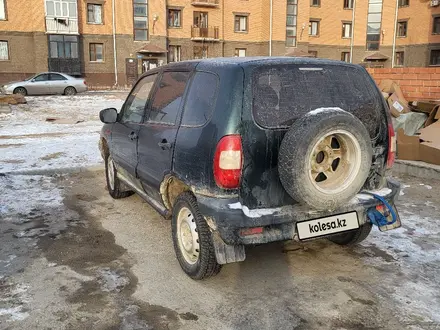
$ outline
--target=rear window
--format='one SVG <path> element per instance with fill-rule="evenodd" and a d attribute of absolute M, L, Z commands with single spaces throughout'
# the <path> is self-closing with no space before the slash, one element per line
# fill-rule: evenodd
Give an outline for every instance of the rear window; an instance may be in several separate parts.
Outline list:
<path fill-rule="evenodd" d="M 367 74 L 361 68 L 333 65 L 274 65 L 254 69 L 252 85 L 253 99 L 253 112 L 255 121 L 261 126 L 268 128 L 286 128 L 292 125 L 294 121 L 312 110 L 323 107 L 339 107 L 346 111 L 352 113 L 363 121 L 372 136 L 377 132 L 377 120 L 380 120 L 380 116 L 383 105 Z"/>

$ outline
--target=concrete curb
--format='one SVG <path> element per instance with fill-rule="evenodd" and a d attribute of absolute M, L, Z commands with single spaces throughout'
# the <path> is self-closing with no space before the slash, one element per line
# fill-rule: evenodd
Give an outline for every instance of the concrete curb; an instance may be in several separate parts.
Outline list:
<path fill-rule="evenodd" d="M 72 174 L 86 172 L 95 172 L 104 170 L 104 165 L 103 165 L 77 167 L 55 168 L 40 169 L 30 170 L 16 171 L 10 172 L 0 173 L 2 175 L 38 175 L 49 176 L 57 174 Z"/>
<path fill-rule="evenodd" d="M 440 180 L 440 166 L 419 161 L 396 160 L 395 164 L 392 170 L 393 174 L 404 174 L 421 178 L 428 179 L 435 179 Z"/>

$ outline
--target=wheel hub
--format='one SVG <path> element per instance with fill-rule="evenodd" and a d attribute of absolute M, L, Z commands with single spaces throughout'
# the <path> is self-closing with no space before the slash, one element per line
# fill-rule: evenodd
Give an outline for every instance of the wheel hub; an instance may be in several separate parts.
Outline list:
<path fill-rule="evenodd" d="M 356 139 L 350 132 L 342 130 L 338 130 L 329 133 L 319 140 L 312 149 L 309 164 L 309 172 L 310 178 L 315 188 L 322 192 L 334 194 L 346 189 L 353 181 L 356 177 L 360 168 L 361 152 L 359 143 Z"/>
<path fill-rule="evenodd" d="M 177 235 L 179 246 L 183 256 L 187 262 L 191 264 L 195 264 L 198 260 L 200 252 L 199 236 L 197 230 L 196 222 L 192 213 L 188 208 L 184 207 L 180 211 L 177 218 Z"/>

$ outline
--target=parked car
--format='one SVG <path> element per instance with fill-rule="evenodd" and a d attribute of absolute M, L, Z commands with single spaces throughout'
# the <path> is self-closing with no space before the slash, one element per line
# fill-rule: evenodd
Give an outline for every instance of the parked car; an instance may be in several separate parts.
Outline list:
<path fill-rule="evenodd" d="M 324 237 L 340 245 L 356 244 L 368 236 L 374 222 L 384 231 L 401 225 L 393 202 L 400 190 L 400 184 L 386 176 L 394 161 L 394 132 L 385 101 L 372 79 L 363 67 L 334 61 L 280 57 L 272 58 L 246 58 L 212 59 L 175 63 L 149 71 L 140 78 L 127 98 L 120 112 L 113 108 L 100 111 L 100 120 L 105 123 L 101 131 L 100 150 L 105 161 L 108 192 L 114 198 L 124 198 L 136 192 L 163 216 L 172 220 L 172 238 L 177 258 L 184 272 L 194 279 L 200 279 L 217 274 L 223 264 L 245 260 L 245 246 L 292 239 L 300 241 Z"/>
<path fill-rule="evenodd" d="M 85 79 L 73 77 L 63 73 L 48 72 L 46 73 L 41 73 L 19 82 L 12 82 L 2 86 L 2 92 L 6 94 L 20 94 L 24 96 L 29 95 L 48 95 L 53 94 L 76 95 L 74 94 L 87 91 L 87 87 Z"/>

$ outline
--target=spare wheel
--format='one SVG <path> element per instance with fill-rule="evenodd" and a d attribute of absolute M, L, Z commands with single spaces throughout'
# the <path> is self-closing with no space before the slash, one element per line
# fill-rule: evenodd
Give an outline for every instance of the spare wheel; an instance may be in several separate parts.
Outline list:
<path fill-rule="evenodd" d="M 322 108 L 310 112 L 303 117 L 295 121 L 284 137 L 280 147 L 278 164 L 280 179 L 285 189 L 294 200 L 320 210 L 330 210 L 346 203 L 360 191 L 368 177 L 372 160 L 372 148 L 370 136 L 362 122 L 355 116 L 339 108 Z"/>

